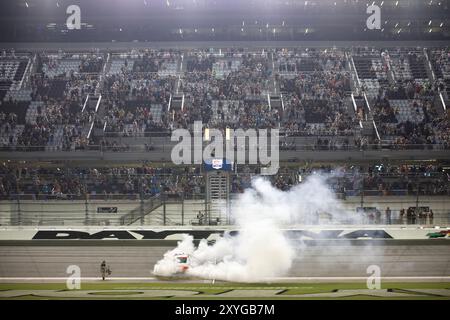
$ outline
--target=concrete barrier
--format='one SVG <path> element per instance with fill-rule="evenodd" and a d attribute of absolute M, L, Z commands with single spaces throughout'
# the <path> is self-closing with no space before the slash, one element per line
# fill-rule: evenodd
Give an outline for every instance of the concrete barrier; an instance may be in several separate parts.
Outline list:
<path fill-rule="evenodd" d="M 159 228 L 105 227 L 101 228 L 95 227 L 38 227 L 5 227 L 0 229 L 0 241 L 53 241 L 57 242 L 72 241 L 103 241 L 108 242 L 121 240 L 122 241 L 159 240 L 176 241 L 182 240 L 186 234 L 190 234 L 197 240 L 205 239 L 209 241 L 215 241 L 226 232 L 232 236 L 240 231 L 232 227 L 226 228 L 207 228 L 203 227 L 183 228 Z M 444 227 L 427 228 L 419 227 L 383 226 L 365 226 L 334 226 L 304 227 L 300 226 L 283 229 L 287 237 L 292 240 L 302 241 L 311 240 L 405 240 L 420 240 L 433 239 L 432 235 L 440 234 L 439 239 L 449 239 L 450 227 Z"/>

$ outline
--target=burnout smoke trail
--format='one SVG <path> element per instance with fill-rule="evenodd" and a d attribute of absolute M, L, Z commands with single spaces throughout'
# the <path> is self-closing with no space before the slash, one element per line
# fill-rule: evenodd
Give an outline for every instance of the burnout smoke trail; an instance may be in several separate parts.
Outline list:
<path fill-rule="evenodd" d="M 270 182 L 260 177 L 252 180 L 252 188 L 247 189 L 238 199 L 232 208 L 231 212 L 239 231 L 237 235 L 232 237 L 226 234 L 212 245 L 208 245 L 207 240 L 202 240 L 196 249 L 193 241 L 193 237 L 186 235 L 183 241 L 179 242 L 177 248 L 166 253 L 163 258 L 155 265 L 153 274 L 163 276 L 170 276 L 176 274 L 179 266 L 175 256 L 178 252 L 188 255 L 190 260 L 186 275 L 208 279 L 215 279 L 228 281 L 251 282 L 262 281 L 267 278 L 284 276 L 288 273 L 296 254 L 296 246 L 287 239 L 282 229 L 293 223 L 309 223 L 316 220 L 319 213 L 326 212 L 338 218 L 346 214 L 340 203 L 325 182 L 326 177 L 319 175 L 312 175 L 305 182 L 294 187 L 287 191 L 281 191 L 272 186 Z"/>

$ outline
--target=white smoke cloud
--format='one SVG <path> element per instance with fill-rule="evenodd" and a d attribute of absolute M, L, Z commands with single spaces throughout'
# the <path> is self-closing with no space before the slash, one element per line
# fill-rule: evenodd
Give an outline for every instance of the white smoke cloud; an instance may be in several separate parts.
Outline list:
<path fill-rule="evenodd" d="M 189 258 L 189 268 L 185 275 L 208 279 L 244 282 L 254 282 L 263 281 L 268 278 L 283 276 L 287 274 L 298 252 L 298 244 L 291 243 L 282 230 L 293 224 L 305 224 L 317 222 L 320 214 L 324 213 L 331 214 L 331 221 L 337 221 L 347 218 L 347 214 L 333 192 L 325 182 L 326 176 L 315 174 L 306 179 L 303 183 L 293 187 L 288 191 L 281 191 L 272 186 L 270 182 L 260 177 L 252 180 L 252 188 L 247 189 L 232 206 L 231 213 L 238 230 L 238 234 L 232 237 L 226 234 L 210 246 L 206 240 L 202 240 L 196 249 L 192 236 L 186 235 L 176 248 L 166 253 L 163 258 L 155 265 L 153 274 L 163 276 L 170 276 L 176 273 L 179 266 L 173 255 L 180 253 L 187 254 Z"/>

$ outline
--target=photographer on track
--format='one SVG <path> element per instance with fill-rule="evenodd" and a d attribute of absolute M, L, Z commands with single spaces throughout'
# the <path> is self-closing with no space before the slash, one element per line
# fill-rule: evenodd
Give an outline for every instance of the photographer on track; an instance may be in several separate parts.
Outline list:
<path fill-rule="evenodd" d="M 100 267 L 101 277 L 102 275 L 102 280 L 105 280 L 107 275 L 108 276 L 111 275 L 111 271 L 109 267 L 109 266 L 106 265 L 106 262 L 107 261 L 103 260 Z"/>

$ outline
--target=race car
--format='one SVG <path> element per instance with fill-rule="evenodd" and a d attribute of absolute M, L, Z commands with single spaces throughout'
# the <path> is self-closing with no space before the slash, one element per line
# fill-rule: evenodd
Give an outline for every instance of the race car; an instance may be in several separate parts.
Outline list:
<path fill-rule="evenodd" d="M 427 236 L 430 238 L 428 239 L 439 238 L 444 238 L 450 235 L 450 230 L 443 230 L 441 231 L 432 233 L 428 233 Z"/>
<path fill-rule="evenodd" d="M 182 252 L 171 252 L 173 253 L 166 254 L 163 260 L 159 261 L 154 267 L 153 274 L 160 278 L 183 278 L 190 277 L 186 274 L 190 267 L 190 256 Z"/>
<path fill-rule="evenodd" d="M 175 259 L 177 263 L 177 273 L 186 273 L 189 268 L 189 257 L 187 254 L 179 253 L 180 254 L 175 254 Z"/>

